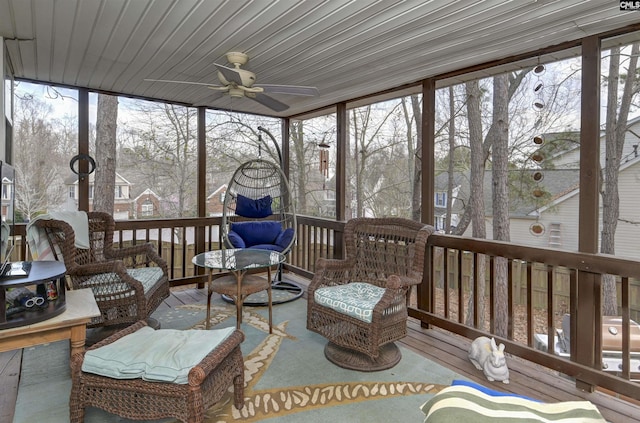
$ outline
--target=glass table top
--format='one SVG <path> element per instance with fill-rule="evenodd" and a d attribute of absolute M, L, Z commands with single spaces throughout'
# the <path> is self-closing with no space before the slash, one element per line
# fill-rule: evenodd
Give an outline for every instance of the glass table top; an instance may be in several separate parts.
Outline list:
<path fill-rule="evenodd" d="M 223 249 L 203 253 L 196 255 L 191 261 L 198 266 L 212 269 L 229 270 L 244 270 L 274 266 L 284 261 L 285 257 L 283 254 L 276 251 L 256 249 Z"/>

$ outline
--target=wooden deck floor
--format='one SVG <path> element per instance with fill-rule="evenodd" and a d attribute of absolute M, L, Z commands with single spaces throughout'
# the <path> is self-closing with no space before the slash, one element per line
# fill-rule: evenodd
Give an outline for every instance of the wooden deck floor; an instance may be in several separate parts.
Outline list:
<path fill-rule="evenodd" d="M 474 367 L 467 358 L 470 341 L 465 338 L 457 336 L 439 329 L 423 329 L 417 321 L 410 321 L 409 326 L 408 336 L 400 342 L 403 346 L 464 376 L 473 381 L 497 390 L 526 396 L 546 402 L 571 401 L 588 400 L 595 404 L 606 419 L 611 422 L 640 422 L 640 402 L 624 400 L 600 391 L 589 393 L 577 389 L 573 381 L 562 375 L 558 375 L 543 367 L 517 358 L 508 357 L 509 371 L 509 384 L 495 382 L 491 383 L 486 380 L 481 372 Z"/>
<path fill-rule="evenodd" d="M 616 423 L 633 422 L 640 422 L 640 402 L 629 402 L 603 392 L 586 393 L 577 389 L 572 381 L 531 363 L 514 358 L 509 361 L 510 377 L 510 384 L 494 383 L 491 388 L 527 396 L 548 402 L 576 400 L 588 400 L 597 405 L 603 415 L 608 421 Z M 417 321 L 411 320 L 409 324 L 409 335 L 399 344 L 476 382 L 487 385 L 486 378 L 468 361 L 467 354 L 470 341 L 438 329 L 423 329 Z M 0 422 L 12 422 L 17 392 L 21 355 L 21 351 L 0 353 Z M 187 288 L 172 289 L 171 296 L 159 307 L 172 308 L 181 305 L 206 301 L 205 289 Z"/>

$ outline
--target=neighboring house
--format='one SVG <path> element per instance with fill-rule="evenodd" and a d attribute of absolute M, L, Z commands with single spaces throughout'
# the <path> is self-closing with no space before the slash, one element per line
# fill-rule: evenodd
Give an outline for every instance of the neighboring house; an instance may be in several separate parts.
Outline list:
<path fill-rule="evenodd" d="M 1 204 L 1 221 L 13 221 L 13 200 L 14 180 L 7 177 L 3 175 L 1 183 L 1 194 L 0 198 Z"/>
<path fill-rule="evenodd" d="M 129 219 L 130 211 L 130 195 L 132 184 L 116 172 L 114 200 L 114 207 L 113 216 L 115 220 L 124 219 Z M 67 199 L 72 202 L 77 209 L 79 196 L 78 181 L 78 175 L 73 175 L 65 180 L 65 185 L 67 188 Z M 93 211 L 93 198 L 95 173 L 89 174 L 89 211 Z"/>
<path fill-rule="evenodd" d="M 159 196 L 150 189 L 148 188 L 132 200 L 132 218 L 135 219 L 156 218 L 161 216 L 161 200 Z"/>
<path fill-rule="evenodd" d="M 447 206 L 448 197 L 449 193 L 447 188 L 449 183 L 448 172 L 442 172 L 435 177 L 434 188 L 434 215 L 435 219 L 434 226 L 437 231 L 447 232 L 446 224 Z M 468 189 L 464 192 L 469 192 L 468 188 L 469 174 L 454 173 L 451 204 L 452 209 L 450 227 L 454 228 L 459 224 L 459 219 L 464 209 L 464 204 L 466 199 L 461 198 L 462 193 L 461 190 L 464 185 Z"/>
<path fill-rule="evenodd" d="M 532 177 L 536 171 L 542 172 L 543 179 L 535 184 L 530 178 L 524 186 L 530 189 L 532 195 L 528 198 L 525 191 L 517 200 L 510 199 L 510 242 L 540 247 L 551 247 L 574 251 L 578 251 L 579 199 L 579 146 L 577 133 L 545 135 L 543 151 L 550 152 L 541 164 L 541 168 L 519 172 L 525 175 L 523 181 Z M 619 173 L 618 187 L 620 200 L 619 219 L 615 239 L 615 251 L 617 256 L 640 259 L 640 249 L 638 245 L 640 233 L 640 159 L 638 148 L 640 141 L 640 118 L 636 118 L 629 122 Z M 486 171 L 484 188 L 486 210 L 487 238 L 492 239 L 491 182 L 491 171 Z M 467 199 L 469 190 L 468 183 L 461 185 L 460 196 Z M 605 139 L 603 134 L 600 142 L 601 154 L 601 164 L 604 164 Z M 564 150 L 554 149 L 553 142 L 561 138 L 564 142 Z M 536 198 L 533 194 L 536 188 L 542 189 L 545 195 Z M 471 236 L 471 226 L 464 235 Z"/>

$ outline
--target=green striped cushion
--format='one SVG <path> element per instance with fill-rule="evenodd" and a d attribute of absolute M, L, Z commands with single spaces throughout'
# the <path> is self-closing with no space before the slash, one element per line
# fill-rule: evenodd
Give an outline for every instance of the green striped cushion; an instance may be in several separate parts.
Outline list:
<path fill-rule="evenodd" d="M 469 386 L 450 386 L 441 391 L 424 404 L 421 408 L 426 417 L 424 423 L 464 422 L 485 423 L 507 422 L 520 423 L 548 422 L 575 423 L 607 423 L 601 415 L 595 405 L 588 401 L 576 401 L 553 403 L 542 403 L 518 397 L 508 396 L 491 396 Z"/>

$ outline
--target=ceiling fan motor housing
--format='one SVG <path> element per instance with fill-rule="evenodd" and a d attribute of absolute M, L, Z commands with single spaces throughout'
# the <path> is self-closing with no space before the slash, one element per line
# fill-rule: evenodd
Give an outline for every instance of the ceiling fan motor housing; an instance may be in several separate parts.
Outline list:
<path fill-rule="evenodd" d="M 230 97 L 235 98 L 240 98 L 245 96 L 245 91 L 239 88 L 229 88 L 229 89 L 228 93 Z"/>
<path fill-rule="evenodd" d="M 255 75 L 253 72 L 246 70 L 237 68 L 235 70 L 239 76 L 243 84 L 237 84 L 247 87 L 251 87 L 256 81 Z M 223 85 L 233 85 L 233 82 L 228 81 L 220 71 L 218 71 L 218 77 L 220 81 Z"/>

